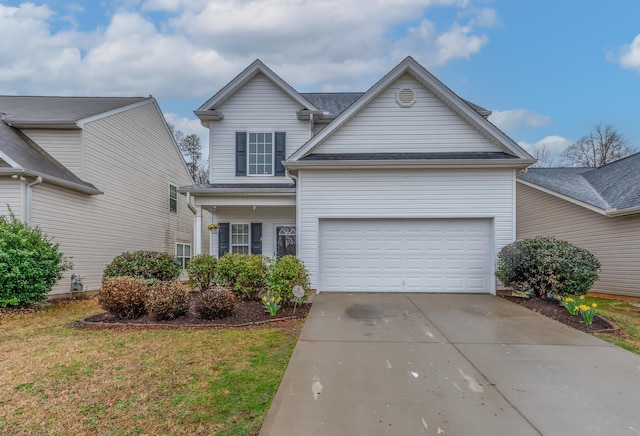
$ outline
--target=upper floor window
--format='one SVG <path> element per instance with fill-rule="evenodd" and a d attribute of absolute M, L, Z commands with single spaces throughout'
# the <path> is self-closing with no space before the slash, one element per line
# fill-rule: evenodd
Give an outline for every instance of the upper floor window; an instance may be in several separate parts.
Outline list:
<path fill-rule="evenodd" d="M 178 195 L 177 190 L 177 186 L 170 184 L 169 187 L 169 211 L 172 212 L 177 212 L 177 197 Z"/>
<path fill-rule="evenodd" d="M 248 175 L 273 175 L 274 162 L 273 143 L 273 133 L 248 133 Z"/>

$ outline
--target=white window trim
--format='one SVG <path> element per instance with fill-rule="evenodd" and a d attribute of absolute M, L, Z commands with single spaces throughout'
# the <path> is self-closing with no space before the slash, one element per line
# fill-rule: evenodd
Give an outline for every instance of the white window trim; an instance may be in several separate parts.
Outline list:
<path fill-rule="evenodd" d="M 180 260 L 181 268 L 182 270 L 186 269 L 186 263 L 188 262 L 184 262 L 180 259 L 186 259 L 188 258 L 184 256 L 184 247 L 188 246 L 189 248 L 189 255 L 188 260 L 191 260 L 193 257 L 192 245 L 190 243 L 176 242 L 175 245 L 175 253 L 176 259 Z M 183 256 L 179 257 L 178 254 L 178 245 L 182 245 L 183 247 Z M 184 268 L 183 266 L 184 263 Z"/>
<path fill-rule="evenodd" d="M 247 222 L 230 222 L 229 225 L 229 252 L 234 254 L 233 247 L 234 247 L 233 240 L 233 225 L 246 225 L 248 230 L 247 232 L 248 238 L 247 250 L 247 254 L 251 254 L 251 224 Z M 235 247 L 243 247 L 246 245 L 237 245 L 236 243 Z"/>
<path fill-rule="evenodd" d="M 178 194 L 179 196 L 178 190 L 178 186 L 177 184 L 169 183 L 168 190 L 169 204 L 169 208 L 168 208 L 170 213 L 177 213 L 178 211 Z M 175 206 L 175 211 L 171 209 L 171 202 L 173 199 L 171 195 L 172 186 L 173 188 L 174 186 L 176 195 L 175 198 L 175 202 L 176 208 Z"/>
<path fill-rule="evenodd" d="M 254 130 L 256 131 L 247 131 L 246 140 L 246 172 L 247 176 L 252 177 L 275 177 L 275 131 L 270 131 L 266 130 L 262 131 Z M 272 141 L 271 146 L 272 148 L 271 153 L 272 159 L 271 166 L 272 170 L 271 174 L 250 174 L 250 158 L 249 139 L 251 134 L 258 134 L 260 133 L 271 134 Z"/>

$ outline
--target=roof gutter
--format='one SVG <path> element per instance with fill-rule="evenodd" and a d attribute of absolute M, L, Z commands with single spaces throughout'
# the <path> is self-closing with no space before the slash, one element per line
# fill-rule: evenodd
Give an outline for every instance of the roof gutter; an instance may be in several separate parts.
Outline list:
<path fill-rule="evenodd" d="M 247 194 L 251 195 L 274 194 L 291 194 L 295 195 L 296 189 L 295 187 L 285 188 L 190 188 L 178 188 L 178 192 L 187 194 L 204 195 L 215 195 L 219 194 L 228 195 L 236 195 Z"/>
<path fill-rule="evenodd" d="M 435 159 L 431 160 L 421 159 L 408 159 L 406 160 L 350 160 L 284 161 L 283 163 L 287 170 L 310 169 L 347 169 L 370 168 L 400 168 L 404 169 L 421 168 L 525 168 L 537 161 L 534 159 Z"/>
<path fill-rule="evenodd" d="M 0 175 L 20 175 L 34 177 L 42 177 L 43 180 L 54 184 L 90 195 L 100 195 L 105 193 L 96 188 L 92 188 L 87 186 L 71 182 L 41 173 L 21 168 L 16 169 L 14 168 L 0 168 Z"/>
<path fill-rule="evenodd" d="M 609 217 L 616 217 L 629 215 L 636 214 L 640 213 L 640 206 L 635 206 L 637 207 L 633 207 L 619 210 L 617 209 L 610 209 L 605 211 L 605 215 Z"/>
<path fill-rule="evenodd" d="M 4 121 L 7 125 L 15 128 L 24 129 L 34 128 L 59 129 L 81 129 L 75 120 L 61 120 L 39 121 L 23 121 L 17 120 L 13 121 L 5 119 Z"/>

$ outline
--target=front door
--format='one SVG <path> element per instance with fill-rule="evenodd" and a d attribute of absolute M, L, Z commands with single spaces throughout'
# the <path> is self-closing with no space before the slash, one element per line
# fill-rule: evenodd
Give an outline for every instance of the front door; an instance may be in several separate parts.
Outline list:
<path fill-rule="evenodd" d="M 287 255 L 296 255 L 296 227 L 293 225 L 281 225 L 276 227 L 276 257 L 281 257 Z"/>

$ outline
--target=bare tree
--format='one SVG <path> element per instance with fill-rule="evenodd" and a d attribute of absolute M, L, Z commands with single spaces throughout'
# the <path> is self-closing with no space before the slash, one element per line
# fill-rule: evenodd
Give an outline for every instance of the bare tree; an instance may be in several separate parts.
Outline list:
<path fill-rule="evenodd" d="M 554 167 L 556 163 L 554 158 L 551 154 L 547 146 L 543 144 L 535 148 L 531 153 L 538 161 L 532 167 L 546 168 L 550 167 Z"/>
<path fill-rule="evenodd" d="M 581 138 L 564 151 L 563 156 L 566 165 L 570 166 L 593 167 L 599 167 L 606 164 L 620 159 L 634 153 L 636 149 L 629 141 L 611 125 L 600 123 L 587 135 Z"/>

